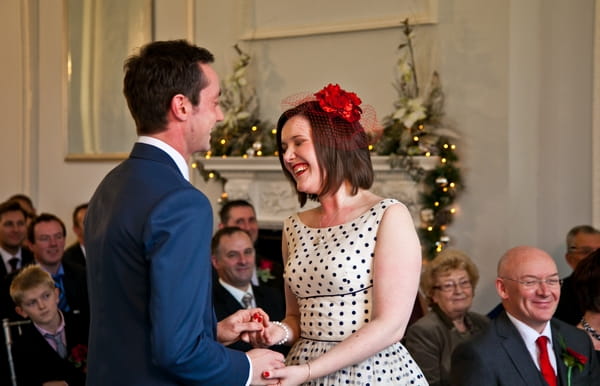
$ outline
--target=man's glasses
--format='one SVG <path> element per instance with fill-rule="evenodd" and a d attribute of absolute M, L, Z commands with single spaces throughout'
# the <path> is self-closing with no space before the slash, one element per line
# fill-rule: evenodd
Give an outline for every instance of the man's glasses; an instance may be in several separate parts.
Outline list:
<path fill-rule="evenodd" d="M 447 282 L 443 284 L 431 287 L 434 289 L 441 290 L 439 291 L 446 292 L 451 292 L 455 291 L 456 288 L 467 289 L 471 288 L 471 282 L 468 280 L 463 280 L 459 282 Z"/>
<path fill-rule="evenodd" d="M 590 247 L 584 247 L 586 246 L 580 247 L 575 246 L 571 246 L 568 248 L 568 252 L 570 253 L 574 253 L 584 255 L 589 255 L 597 249 Z"/>
<path fill-rule="evenodd" d="M 558 278 L 538 279 L 529 278 L 524 280 L 521 280 L 504 277 L 499 277 L 504 280 L 508 280 L 516 282 L 520 284 L 525 288 L 529 289 L 538 288 L 543 283 L 548 287 L 552 288 L 556 288 L 562 286 L 563 280 Z"/>

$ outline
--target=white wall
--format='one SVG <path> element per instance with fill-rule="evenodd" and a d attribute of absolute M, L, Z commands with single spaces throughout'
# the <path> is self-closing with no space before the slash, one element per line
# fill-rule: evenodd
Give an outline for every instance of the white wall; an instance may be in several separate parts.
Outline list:
<path fill-rule="evenodd" d="M 563 274 L 569 273 L 563 260 L 565 234 L 572 225 L 592 222 L 592 52 L 594 1 L 543 0 L 482 2 L 478 0 L 438 0 L 438 24 L 420 26 L 416 29 L 420 63 L 428 70 L 439 69 L 447 99 L 447 118 L 463 136 L 459 146 L 467 189 L 459 199 L 460 211 L 449 232 L 455 245 L 473 256 L 482 273 L 475 309 L 484 313 L 497 302 L 493 285 L 496 261 L 507 248 L 519 244 L 531 244 L 545 249 L 555 257 Z M 89 198 L 99 181 L 117 162 L 65 162 L 66 140 L 64 15 L 62 0 L 3 0 L 0 4 L 0 40 L 5 51 L 0 66 L 1 101 L 0 142 L 0 199 L 21 191 L 31 195 L 41 210 L 55 213 L 70 223 L 71 208 Z M 402 36 L 398 28 L 369 31 L 243 42 L 255 60 L 252 79 L 257 86 L 265 117 L 275 121 L 279 113 L 279 103 L 282 97 L 300 91 L 313 91 L 332 81 L 354 90 L 382 116 L 390 112 L 395 95 L 392 86 L 395 49 Z M 229 71 L 234 55 L 231 46 L 239 39 L 245 19 L 250 16 L 243 0 L 181 0 L 173 10 L 177 16 L 163 10 L 168 2 L 160 1 L 158 37 L 163 38 L 194 36 L 197 44 L 205 46 L 217 55 L 216 67 L 223 77 Z M 215 205 L 219 187 L 210 184 L 208 192 Z M 33 15 L 33 21 L 27 21 L 25 15 Z"/>

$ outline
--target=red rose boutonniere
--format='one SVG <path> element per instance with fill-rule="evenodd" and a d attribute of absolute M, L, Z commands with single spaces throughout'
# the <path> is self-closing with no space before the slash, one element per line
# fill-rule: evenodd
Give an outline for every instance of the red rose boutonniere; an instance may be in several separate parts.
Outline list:
<path fill-rule="evenodd" d="M 269 260 L 265 259 L 264 259 L 262 260 L 261 260 L 257 269 L 257 275 L 259 279 L 263 282 L 267 282 L 267 281 L 275 278 L 272 274 L 273 262 Z"/>
<path fill-rule="evenodd" d="M 571 386 L 571 379 L 573 368 L 577 367 L 581 373 L 582 372 L 585 364 L 587 363 L 588 359 L 585 355 L 579 353 L 570 348 L 567 347 L 563 337 L 559 335 L 559 342 L 562 349 L 561 357 L 564 363 L 568 370 L 567 376 L 568 386 Z"/>
<path fill-rule="evenodd" d="M 87 355 L 88 351 L 87 346 L 82 344 L 78 344 L 72 348 L 71 352 L 68 359 L 76 368 L 80 368 L 85 374 L 87 371 Z"/>
<path fill-rule="evenodd" d="M 360 119 L 362 110 L 359 106 L 362 101 L 355 93 L 346 91 L 340 88 L 338 84 L 334 85 L 330 84 L 318 92 L 314 94 L 320 106 L 325 112 L 337 115 L 350 123 L 356 122 Z"/>

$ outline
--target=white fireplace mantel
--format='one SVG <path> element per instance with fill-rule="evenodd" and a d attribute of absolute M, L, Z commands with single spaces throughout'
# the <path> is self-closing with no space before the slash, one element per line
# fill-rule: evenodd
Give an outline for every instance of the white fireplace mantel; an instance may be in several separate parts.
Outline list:
<path fill-rule="evenodd" d="M 277 157 L 253 157 L 249 158 L 235 157 L 220 158 L 201 159 L 205 169 L 218 171 L 227 181 L 225 188 L 229 199 L 245 199 L 251 202 L 255 207 L 261 228 L 270 229 L 281 229 L 284 218 L 300 210 L 296 194 L 289 182 L 285 178 Z M 419 187 L 404 171 L 390 166 L 389 156 L 371 156 L 376 176 L 372 191 L 380 196 L 396 198 L 405 204 L 411 212 L 417 225 L 419 221 Z M 439 161 L 439 157 L 414 157 L 421 167 L 427 170 L 433 169 Z M 314 207 L 318 204 L 309 201 L 304 208 Z"/>

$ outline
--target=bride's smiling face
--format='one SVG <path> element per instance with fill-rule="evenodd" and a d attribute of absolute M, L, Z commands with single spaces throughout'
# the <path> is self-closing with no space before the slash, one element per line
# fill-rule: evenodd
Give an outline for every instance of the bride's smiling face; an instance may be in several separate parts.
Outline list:
<path fill-rule="evenodd" d="M 295 115 L 286 122 L 283 127 L 281 133 L 281 145 L 284 152 L 283 157 L 286 168 L 296 181 L 297 190 L 304 193 L 318 195 L 322 187 L 322 176 L 317 159 L 314 144 L 312 137 L 312 129 L 307 118 L 301 115 Z"/>

